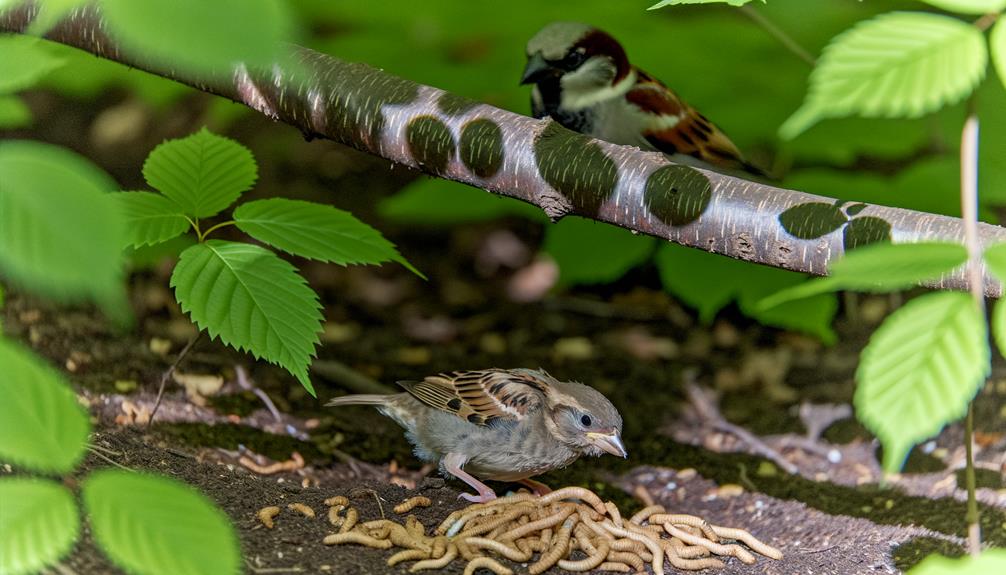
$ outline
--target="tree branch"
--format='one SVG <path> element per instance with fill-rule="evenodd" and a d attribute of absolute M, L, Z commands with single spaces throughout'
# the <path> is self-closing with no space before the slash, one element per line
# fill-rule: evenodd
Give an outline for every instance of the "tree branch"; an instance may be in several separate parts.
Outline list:
<path fill-rule="evenodd" d="M 224 74 L 195 77 L 119 48 L 108 33 L 96 7 L 77 8 L 45 36 L 49 39 L 198 88 L 246 105 L 270 117 L 296 127 L 309 137 L 324 137 L 443 178 L 453 180 L 537 205 L 554 221 L 568 214 L 577 214 L 692 247 L 766 265 L 825 276 L 829 262 L 851 247 L 889 239 L 894 242 L 939 241 L 963 242 L 964 231 L 961 219 L 897 208 L 839 201 L 671 163 L 661 154 L 595 140 L 567 130 L 550 121 L 529 118 L 381 72 L 364 64 L 348 63 L 306 48 L 293 47 L 290 62 L 263 70 L 251 70 L 241 64 Z M 37 15 L 37 6 L 29 3 L 0 13 L 0 32 L 23 33 Z M 978 229 L 982 246 L 1006 240 L 1006 228 L 981 223 Z M 935 288 L 969 289 L 969 282 L 963 269 L 928 285 Z M 983 269 L 986 296 L 1000 297 L 1003 286 Z"/>

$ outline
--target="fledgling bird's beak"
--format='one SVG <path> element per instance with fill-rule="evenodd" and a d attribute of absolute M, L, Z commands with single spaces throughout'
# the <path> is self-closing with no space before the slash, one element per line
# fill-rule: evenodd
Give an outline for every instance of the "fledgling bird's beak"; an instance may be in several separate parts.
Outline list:
<path fill-rule="evenodd" d="M 589 432 L 585 434 L 591 442 L 599 448 L 606 452 L 623 458 L 627 458 L 627 452 L 623 444 L 617 431 L 607 434 L 596 432 Z"/>
<path fill-rule="evenodd" d="M 540 52 L 537 52 L 529 57 L 520 82 L 521 85 L 535 83 L 541 79 L 556 72 L 555 68 L 546 61 Z"/>

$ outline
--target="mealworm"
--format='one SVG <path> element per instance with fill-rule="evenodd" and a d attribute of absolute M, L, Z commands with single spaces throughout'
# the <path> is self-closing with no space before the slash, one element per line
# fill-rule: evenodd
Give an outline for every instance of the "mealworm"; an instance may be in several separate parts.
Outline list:
<path fill-rule="evenodd" d="M 410 572 L 414 572 L 427 569 L 440 569 L 446 566 L 456 558 L 458 553 L 458 549 L 454 543 L 449 543 L 443 556 L 437 559 L 430 559 L 418 561 L 410 568 Z"/>
<path fill-rule="evenodd" d="M 401 562 L 428 558 L 429 554 L 423 550 L 417 549 L 407 549 L 391 555 L 386 562 L 388 566 L 393 566 Z"/>
<path fill-rule="evenodd" d="M 418 506 L 423 507 L 429 507 L 432 503 L 428 497 L 422 496 L 415 496 L 404 501 L 393 508 L 393 511 L 398 514 L 403 514 L 407 513 Z"/>
<path fill-rule="evenodd" d="M 473 575 L 478 569 L 483 568 L 491 570 L 498 575 L 513 575 L 513 571 L 504 566 L 494 559 L 489 557 L 479 557 L 470 561 L 465 568 L 464 575 Z"/>
<path fill-rule="evenodd" d="M 257 513 L 257 517 L 267 528 L 272 529 L 274 526 L 273 518 L 277 516 L 281 511 L 280 507 L 276 506 L 270 506 L 260 509 Z"/>
<path fill-rule="evenodd" d="M 355 543 L 378 549 L 388 549 L 393 546 L 392 541 L 385 539 L 376 539 L 359 531 L 348 532 L 328 535 L 323 539 L 323 543 L 327 545 L 334 545 L 346 543 Z"/>
<path fill-rule="evenodd" d="M 287 507 L 291 510 L 298 512 L 306 517 L 313 518 L 316 516 L 314 510 L 310 507 L 304 504 L 300 503 L 290 503 Z"/>

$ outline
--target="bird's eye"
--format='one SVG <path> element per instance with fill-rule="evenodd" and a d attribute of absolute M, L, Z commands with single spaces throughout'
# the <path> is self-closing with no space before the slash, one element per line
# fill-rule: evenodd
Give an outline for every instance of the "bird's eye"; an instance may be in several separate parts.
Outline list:
<path fill-rule="evenodd" d="M 581 50 L 576 50 L 569 53 L 564 59 L 563 63 L 567 69 L 575 69 L 585 60 L 586 56 L 585 52 Z"/>
<path fill-rule="evenodd" d="M 592 419 L 589 415 L 583 414 L 580 419 L 580 423 L 585 427 L 589 427 L 592 423 Z"/>

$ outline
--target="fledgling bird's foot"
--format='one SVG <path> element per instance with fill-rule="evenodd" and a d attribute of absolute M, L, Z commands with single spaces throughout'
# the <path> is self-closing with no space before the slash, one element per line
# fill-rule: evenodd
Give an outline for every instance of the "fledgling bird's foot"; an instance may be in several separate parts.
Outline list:
<path fill-rule="evenodd" d="M 519 481 L 519 483 L 529 488 L 533 494 L 540 497 L 540 496 L 547 495 L 553 491 L 546 484 L 527 478 Z"/>
<path fill-rule="evenodd" d="M 484 503 L 496 499 L 497 497 L 494 491 L 476 478 L 466 472 L 461 468 L 467 460 L 466 456 L 456 453 L 448 453 L 442 461 L 445 470 L 475 489 L 479 495 L 474 495 L 467 493 L 463 493 L 458 497 L 476 503 Z"/>
<path fill-rule="evenodd" d="M 480 491 L 478 495 L 474 495 L 469 493 L 463 493 L 459 495 L 459 499 L 463 499 L 475 503 L 485 503 L 497 499 L 497 495 L 489 488 L 488 491 L 484 492 Z"/>

